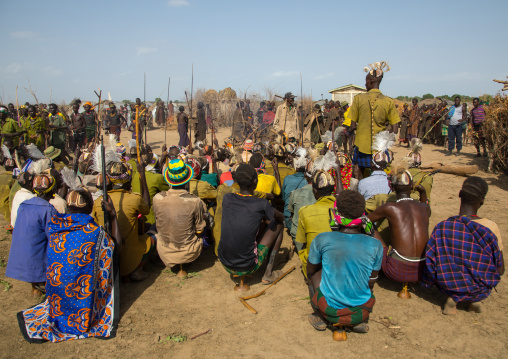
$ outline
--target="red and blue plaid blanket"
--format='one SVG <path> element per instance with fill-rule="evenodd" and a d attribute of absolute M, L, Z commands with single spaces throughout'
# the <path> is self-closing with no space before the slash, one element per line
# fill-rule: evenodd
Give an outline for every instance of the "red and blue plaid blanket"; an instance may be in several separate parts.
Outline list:
<path fill-rule="evenodd" d="M 424 286 L 429 287 L 435 284 L 439 290 L 457 302 L 476 302 L 485 299 L 500 280 L 498 270 L 502 265 L 502 259 L 496 236 L 487 228 L 465 217 L 455 216 L 437 224 L 428 242 L 426 250 L 426 261 L 422 281 Z"/>

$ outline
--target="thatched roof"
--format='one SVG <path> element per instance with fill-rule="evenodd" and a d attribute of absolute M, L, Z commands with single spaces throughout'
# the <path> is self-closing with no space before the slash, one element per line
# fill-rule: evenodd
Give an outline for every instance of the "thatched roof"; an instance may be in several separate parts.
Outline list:
<path fill-rule="evenodd" d="M 237 97 L 237 96 L 236 92 L 229 87 L 224 89 L 219 92 L 219 96 L 220 100 L 227 100 L 236 99 Z"/>
<path fill-rule="evenodd" d="M 212 89 L 208 89 L 203 95 L 204 100 L 206 103 L 210 103 L 214 102 L 218 100 L 219 94 L 216 90 Z"/>

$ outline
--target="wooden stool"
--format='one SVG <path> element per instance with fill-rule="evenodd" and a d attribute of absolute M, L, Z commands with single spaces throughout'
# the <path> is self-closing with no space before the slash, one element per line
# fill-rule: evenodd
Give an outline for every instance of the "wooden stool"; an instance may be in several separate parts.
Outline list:
<path fill-rule="evenodd" d="M 187 272 L 183 270 L 183 264 L 180 264 L 180 269 L 176 276 L 179 278 L 185 278 L 187 276 Z"/>
<path fill-rule="evenodd" d="M 332 333 L 332 337 L 334 341 L 346 341 L 347 339 L 347 334 L 345 330 L 343 325 L 337 323 L 332 326 L 338 329 L 336 331 L 335 329 Z"/>
<path fill-rule="evenodd" d="M 404 299 L 411 299 L 411 295 L 408 290 L 407 285 L 408 287 L 408 283 L 403 283 L 403 288 L 397 295 L 399 298 Z"/>
<path fill-rule="evenodd" d="M 234 278 L 240 278 L 240 283 L 235 285 L 234 291 L 246 292 L 250 290 L 250 286 L 244 282 L 246 275 L 238 276 L 240 275 L 233 275 Z"/>

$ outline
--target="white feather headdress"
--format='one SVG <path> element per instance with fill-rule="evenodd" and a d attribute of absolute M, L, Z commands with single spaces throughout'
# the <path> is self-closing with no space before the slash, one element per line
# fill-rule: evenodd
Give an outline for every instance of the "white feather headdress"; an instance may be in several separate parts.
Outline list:
<path fill-rule="evenodd" d="M 35 175 L 38 175 L 49 169 L 51 166 L 51 160 L 47 158 L 43 158 L 32 163 L 29 169 L 29 172 Z"/>
<path fill-rule="evenodd" d="M 323 156 L 319 156 L 314 162 L 314 166 L 313 171 L 322 170 L 327 171 L 333 168 L 336 168 L 336 159 L 334 154 L 333 151 L 327 151 L 325 155 Z"/>
<path fill-rule="evenodd" d="M 39 150 L 35 144 L 29 144 L 25 147 L 28 153 L 28 155 L 31 159 L 38 160 L 43 158 L 44 157 L 43 153 Z"/>
<path fill-rule="evenodd" d="M 295 153 L 296 155 L 293 160 L 293 164 L 295 169 L 301 168 L 306 166 L 308 162 L 307 154 L 307 150 L 305 148 L 301 147 L 297 149 L 296 149 Z"/>
<path fill-rule="evenodd" d="M 12 159 L 12 157 L 9 150 L 6 145 L 2 145 L 2 152 L 4 157 L 10 159 Z"/>
<path fill-rule="evenodd" d="M 396 140 L 396 138 L 395 134 L 388 131 L 381 131 L 375 136 L 374 141 L 372 147 L 372 149 L 376 151 L 381 152 L 385 151 L 391 148 L 394 144 Z"/>
<path fill-rule="evenodd" d="M 364 71 L 372 76 L 376 77 L 380 77 L 382 76 L 384 72 L 386 72 L 390 71 L 391 67 L 389 66 L 387 62 L 383 61 L 381 62 L 375 62 L 371 64 L 368 65 L 368 67 L 364 67 Z"/>
<path fill-rule="evenodd" d="M 92 158 L 93 163 L 90 167 L 94 172 L 101 173 L 102 171 L 102 158 L 101 151 L 102 145 L 97 145 L 93 153 Z M 121 162 L 120 156 L 116 152 L 116 151 L 111 148 L 105 147 L 105 155 L 106 167 L 113 162 Z"/>
<path fill-rule="evenodd" d="M 69 168 L 68 167 L 64 167 L 61 171 L 61 175 L 64 183 L 69 187 L 69 190 L 73 190 L 79 187 L 79 182 L 80 182 L 79 178 L 75 172 Z"/>

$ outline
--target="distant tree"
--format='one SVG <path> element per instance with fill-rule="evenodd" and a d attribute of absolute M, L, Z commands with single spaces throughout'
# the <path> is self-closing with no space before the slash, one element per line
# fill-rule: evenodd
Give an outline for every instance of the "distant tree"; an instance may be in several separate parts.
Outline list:
<path fill-rule="evenodd" d="M 426 99 L 433 99 L 434 97 L 432 94 L 428 93 L 426 94 L 425 94 L 421 97 L 425 100 Z"/>
<path fill-rule="evenodd" d="M 129 100 L 124 99 L 123 101 L 122 99 L 122 103 L 126 104 L 130 104 L 132 102 Z"/>
<path fill-rule="evenodd" d="M 162 100 L 160 99 L 162 98 L 157 97 L 154 102 L 157 103 Z"/>
<path fill-rule="evenodd" d="M 456 94 L 452 95 L 451 99 L 453 100 L 457 97 L 460 97 L 461 99 L 465 96 L 463 96 L 459 94 Z"/>
<path fill-rule="evenodd" d="M 179 103 L 179 100 L 174 100 L 173 102 L 177 104 Z"/>

